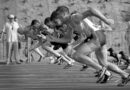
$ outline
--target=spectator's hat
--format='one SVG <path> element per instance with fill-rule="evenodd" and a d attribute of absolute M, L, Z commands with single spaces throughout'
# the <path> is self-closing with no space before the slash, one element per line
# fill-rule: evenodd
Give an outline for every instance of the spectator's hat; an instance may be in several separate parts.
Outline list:
<path fill-rule="evenodd" d="M 8 15 L 8 19 L 14 19 L 15 16 L 13 14 L 9 14 L 11 15 Z"/>

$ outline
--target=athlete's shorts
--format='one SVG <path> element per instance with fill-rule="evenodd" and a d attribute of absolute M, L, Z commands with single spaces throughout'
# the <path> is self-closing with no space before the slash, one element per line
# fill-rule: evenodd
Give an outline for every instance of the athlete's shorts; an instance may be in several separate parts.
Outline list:
<path fill-rule="evenodd" d="M 84 48 L 87 52 L 86 51 L 86 55 L 90 55 L 91 53 L 95 51 L 99 48 L 100 48 L 100 45 L 98 43 L 92 42 L 86 42 L 88 43 L 83 43 L 85 44 L 85 48 Z"/>
<path fill-rule="evenodd" d="M 100 46 L 102 46 L 106 44 L 106 36 L 103 30 L 97 30 L 99 31 L 95 31 L 96 35 L 97 35 L 98 41 L 93 42 L 95 43 L 100 43 Z M 84 41 L 84 42 L 88 42 L 92 40 L 93 38 L 92 34 L 91 36 L 86 38 Z"/>

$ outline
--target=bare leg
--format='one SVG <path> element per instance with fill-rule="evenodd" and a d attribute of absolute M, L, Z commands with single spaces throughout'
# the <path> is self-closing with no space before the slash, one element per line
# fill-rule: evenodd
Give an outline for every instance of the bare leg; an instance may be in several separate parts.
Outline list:
<path fill-rule="evenodd" d="M 74 60 L 67 55 L 66 50 L 64 50 L 62 49 L 59 53 L 61 54 L 70 61 L 73 62 L 75 62 L 75 60 Z M 72 52 L 72 50 L 69 51 Z"/>
<path fill-rule="evenodd" d="M 9 64 L 11 59 L 12 46 L 12 42 L 7 42 L 7 64 Z"/>
<path fill-rule="evenodd" d="M 17 64 L 20 64 L 19 57 L 19 53 L 18 46 L 18 42 L 13 42 L 13 47 L 14 53 L 14 57 Z"/>
<path fill-rule="evenodd" d="M 104 66 L 102 67 L 107 67 L 108 69 L 109 70 L 110 70 L 120 75 L 121 75 L 121 76 L 126 78 L 129 74 L 120 69 L 117 65 L 116 65 L 107 61 L 107 49 L 105 44 L 103 47 L 98 49 L 96 52 L 97 59 L 99 60 L 100 65 Z"/>
<path fill-rule="evenodd" d="M 40 48 L 38 48 L 34 49 L 35 52 L 41 56 L 44 57 L 43 53 L 38 49 Z"/>
<path fill-rule="evenodd" d="M 102 68 L 99 64 L 94 62 L 89 56 L 86 55 L 89 55 L 92 51 L 93 53 L 93 51 L 96 47 L 94 44 L 90 43 L 84 43 L 75 48 L 76 50 L 76 51 L 73 56 L 73 57 L 76 61 L 81 63 L 84 64 L 85 64 L 97 70 L 101 70 Z"/>
<path fill-rule="evenodd" d="M 62 57 L 62 59 L 66 61 L 68 64 L 72 64 L 73 63 L 67 60 L 69 59 L 67 59 L 62 55 L 54 51 L 51 47 L 47 46 L 44 46 L 43 44 L 42 48 L 53 54 L 57 57 Z"/>
<path fill-rule="evenodd" d="M 40 62 L 41 60 L 41 59 L 45 57 L 41 51 L 40 52 L 39 48 L 35 48 L 37 49 L 34 49 L 35 52 L 40 55 L 40 59 L 37 61 Z"/>

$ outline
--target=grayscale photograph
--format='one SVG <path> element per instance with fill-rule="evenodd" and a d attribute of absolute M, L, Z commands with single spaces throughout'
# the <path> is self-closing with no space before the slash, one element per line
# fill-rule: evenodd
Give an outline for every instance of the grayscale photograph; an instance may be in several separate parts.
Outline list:
<path fill-rule="evenodd" d="M 130 0 L 0 0 L 0 90 L 130 90 L 130 25 Z"/>

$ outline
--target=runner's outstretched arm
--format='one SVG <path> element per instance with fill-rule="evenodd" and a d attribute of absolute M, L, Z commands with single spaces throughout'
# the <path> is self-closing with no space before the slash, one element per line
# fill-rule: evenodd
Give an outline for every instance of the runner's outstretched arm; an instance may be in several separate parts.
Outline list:
<path fill-rule="evenodd" d="M 111 25 L 111 23 L 99 10 L 89 7 L 88 6 L 88 10 L 82 13 L 83 18 L 82 16 L 83 20 L 84 19 L 89 16 L 94 16 L 100 19 L 104 22 L 109 25 Z"/>
<path fill-rule="evenodd" d="M 73 35 L 73 30 L 72 29 L 68 29 L 66 33 L 65 33 L 63 38 L 58 38 L 53 36 L 49 36 L 50 38 L 49 42 L 50 41 L 51 42 L 64 43 L 70 43 L 72 39 Z"/>

